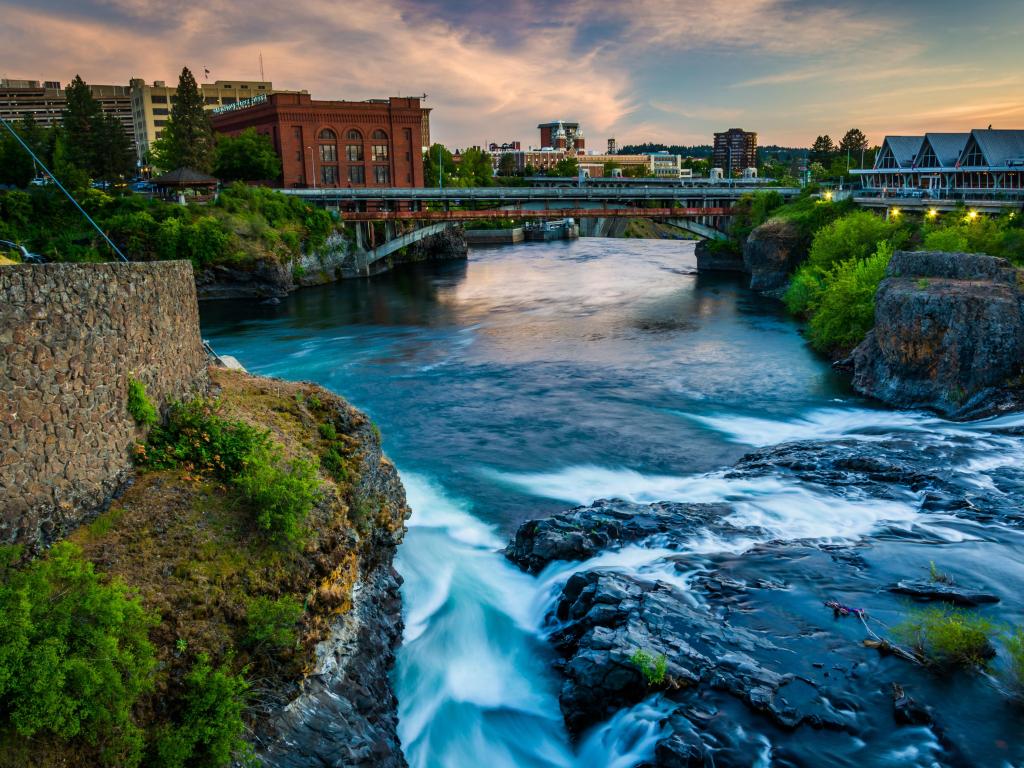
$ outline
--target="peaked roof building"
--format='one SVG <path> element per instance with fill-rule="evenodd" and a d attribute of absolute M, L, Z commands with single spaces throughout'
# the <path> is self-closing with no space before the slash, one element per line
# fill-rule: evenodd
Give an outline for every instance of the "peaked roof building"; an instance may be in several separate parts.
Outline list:
<path fill-rule="evenodd" d="M 863 189 L 870 193 L 939 197 L 960 200 L 970 197 L 992 199 L 1024 199 L 1024 130 L 996 129 L 974 129 L 968 133 L 928 133 L 921 136 L 886 136 L 872 168 L 852 171 L 861 178 Z"/>

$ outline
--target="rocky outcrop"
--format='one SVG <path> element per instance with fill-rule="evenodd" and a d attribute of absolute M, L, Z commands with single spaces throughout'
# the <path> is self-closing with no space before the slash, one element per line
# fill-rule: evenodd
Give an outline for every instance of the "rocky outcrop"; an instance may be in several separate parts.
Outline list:
<path fill-rule="evenodd" d="M 452 226 L 439 233 L 424 238 L 410 245 L 403 256 L 396 254 L 393 258 L 393 264 L 418 262 L 432 260 L 466 259 L 468 255 L 468 246 L 463 228 L 459 226 Z"/>
<path fill-rule="evenodd" d="M 1024 353 L 1024 302 L 1016 271 L 1006 260 L 979 254 L 928 252 L 896 252 L 875 297 L 875 327 L 853 353 L 855 371 L 853 385 L 859 392 L 900 407 L 927 407 L 951 417 L 971 409 L 1020 374 Z"/>
<path fill-rule="evenodd" d="M 300 287 L 315 285 L 332 282 L 347 276 L 346 267 L 351 260 L 352 250 L 349 242 L 341 233 L 333 233 L 322 248 L 312 253 L 302 253 L 299 257 L 282 261 L 271 258 L 260 259 L 239 266 L 222 264 L 209 267 L 196 274 L 196 285 L 199 299 L 270 298 L 281 298 Z"/>
<path fill-rule="evenodd" d="M 780 219 L 771 219 L 753 230 L 743 244 L 743 261 L 745 269 L 751 276 L 750 288 L 757 291 L 769 293 L 781 293 L 788 283 L 789 277 L 806 258 L 808 253 L 808 243 L 794 224 Z"/>
<path fill-rule="evenodd" d="M 707 240 L 700 240 L 695 247 L 695 254 L 697 262 L 697 268 L 699 272 L 735 272 L 742 273 L 747 271 L 742 252 L 730 247 L 726 247 L 724 243 L 718 243 Z"/>
<path fill-rule="evenodd" d="M 658 707 L 661 731 L 644 768 L 748 767 L 756 754 L 780 766 L 842 765 L 849 757 L 896 753 L 899 749 L 935 750 L 937 766 L 985 764 L 990 755 L 965 760 L 966 745 L 978 748 L 970 727 L 962 727 L 963 710 L 933 690 L 934 670 L 910 663 L 906 649 L 886 644 L 900 641 L 896 623 L 911 612 L 910 602 L 957 605 L 981 611 L 1014 599 L 1014 593 L 969 570 L 977 565 L 970 555 L 955 563 L 944 549 L 941 574 L 930 564 L 936 536 L 923 528 L 880 525 L 881 536 L 843 537 L 838 519 L 825 540 L 780 541 L 777 534 L 743 521 L 771 521 L 772 514 L 752 515 L 739 504 L 632 503 L 620 500 L 604 500 L 522 524 L 506 551 L 507 558 L 549 583 L 568 572 L 546 616 L 545 632 L 557 655 L 554 666 L 561 678 L 559 701 L 566 724 L 575 738 L 631 707 Z M 747 455 L 721 477 L 740 486 L 765 480 L 834 495 L 838 506 L 857 498 L 915 510 L 927 521 L 942 515 L 984 524 L 1020 526 L 1016 469 L 995 470 L 991 492 L 981 488 L 972 472 L 948 472 L 949 463 L 965 460 L 945 441 L 938 452 L 904 436 L 880 437 L 803 441 L 763 448 Z M 1001 708 L 1005 703 L 985 685 L 976 687 L 977 706 Z"/>

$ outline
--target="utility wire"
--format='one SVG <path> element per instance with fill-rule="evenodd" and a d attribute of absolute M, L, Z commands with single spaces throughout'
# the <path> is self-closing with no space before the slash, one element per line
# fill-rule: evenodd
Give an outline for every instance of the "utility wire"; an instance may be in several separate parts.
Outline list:
<path fill-rule="evenodd" d="M 117 246 L 79 204 L 15 130 L 8 121 L 0 116 L 0 121 L 3 125 L 40 167 L 44 170 L 47 175 L 58 187 L 96 230 L 108 244 L 122 262 L 128 263 L 129 259 L 125 256 Z"/>

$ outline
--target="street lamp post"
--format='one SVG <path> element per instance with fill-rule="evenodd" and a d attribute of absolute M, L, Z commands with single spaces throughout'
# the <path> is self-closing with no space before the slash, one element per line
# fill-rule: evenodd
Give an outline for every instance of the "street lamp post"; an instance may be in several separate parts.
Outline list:
<path fill-rule="evenodd" d="M 311 146 L 306 148 L 310 151 L 311 164 L 311 168 L 312 188 L 316 190 L 315 164 L 315 159 L 313 147 Z"/>

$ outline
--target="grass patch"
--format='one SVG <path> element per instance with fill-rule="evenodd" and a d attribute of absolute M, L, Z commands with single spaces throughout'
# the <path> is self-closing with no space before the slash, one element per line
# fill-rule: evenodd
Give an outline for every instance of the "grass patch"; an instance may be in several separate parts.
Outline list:
<path fill-rule="evenodd" d="M 1009 661 L 1008 677 L 1018 692 L 1024 693 L 1024 627 L 1017 627 L 1006 634 L 1004 643 Z"/>
<path fill-rule="evenodd" d="M 638 648 L 630 658 L 631 662 L 640 670 L 648 686 L 662 686 L 666 680 L 667 662 L 667 657 L 663 654 L 656 657 L 647 651 Z"/>
<path fill-rule="evenodd" d="M 933 664 L 944 667 L 984 667 L 995 654 L 992 642 L 997 628 L 987 619 L 973 612 L 947 606 L 930 606 L 914 610 L 901 624 L 894 628 L 895 635 L 913 647 L 919 656 Z"/>
<path fill-rule="evenodd" d="M 249 601 L 246 620 L 247 624 L 246 642 L 250 647 L 276 649 L 287 648 L 295 645 L 297 639 L 296 627 L 304 611 L 301 601 L 289 596 L 284 596 L 274 599 L 263 596 L 259 596 Z"/>
<path fill-rule="evenodd" d="M 128 378 L 128 396 L 127 407 L 130 414 L 138 424 L 147 427 L 155 425 L 158 421 L 158 412 L 149 398 L 144 384 L 133 377 Z"/>

